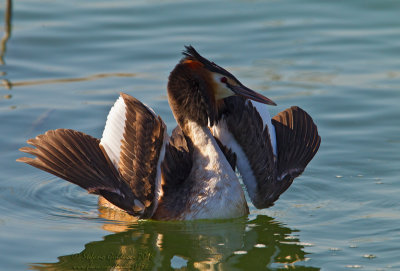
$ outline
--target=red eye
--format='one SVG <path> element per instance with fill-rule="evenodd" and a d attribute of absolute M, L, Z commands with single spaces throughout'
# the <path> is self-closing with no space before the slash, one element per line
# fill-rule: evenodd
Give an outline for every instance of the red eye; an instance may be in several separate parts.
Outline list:
<path fill-rule="evenodd" d="M 225 77 L 221 77 L 220 80 L 222 83 L 227 83 L 227 78 Z"/>

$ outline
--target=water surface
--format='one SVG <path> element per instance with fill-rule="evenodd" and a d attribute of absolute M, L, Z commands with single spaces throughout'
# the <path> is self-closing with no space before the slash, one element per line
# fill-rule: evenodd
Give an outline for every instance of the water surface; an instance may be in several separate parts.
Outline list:
<path fill-rule="evenodd" d="M 309 270 L 343 270 L 356 268 L 363 270 L 400 270 L 400 205 L 399 201 L 400 135 L 400 34 L 399 2 L 395 0 L 323 1 L 310 0 L 230 1 L 71 1 L 22 0 L 13 2 L 11 11 L 6 1 L 0 4 L 0 21 L 4 23 L 1 34 L 0 142 L 0 270 L 22 270 L 27 269 L 52 270 L 129 268 L 137 270 L 206 269 L 237 270 L 288 269 Z M 269 97 L 279 105 L 270 109 L 274 115 L 292 105 L 299 105 L 314 118 L 322 138 L 321 148 L 306 170 L 271 209 L 257 210 L 251 206 L 251 215 L 242 219 L 188 223 L 172 223 L 145 221 L 126 223 L 123 218 L 105 214 L 97 208 L 97 198 L 81 189 L 39 170 L 14 162 L 22 154 L 17 151 L 26 140 L 50 129 L 73 128 L 100 138 L 108 111 L 121 90 L 134 96 L 153 108 L 164 120 L 170 132 L 176 124 L 167 103 L 166 88 L 168 74 L 181 57 L 180 53 L 186 44 L 192 44 L 207 57 L 233 72 L 243 83 Z"/>

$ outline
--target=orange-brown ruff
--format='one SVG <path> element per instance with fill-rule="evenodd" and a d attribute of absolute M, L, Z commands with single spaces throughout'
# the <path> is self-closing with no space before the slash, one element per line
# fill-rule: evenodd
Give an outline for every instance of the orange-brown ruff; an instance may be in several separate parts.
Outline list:
<path fill-rule="evenodd" d="M 99 203 L 120 209 L 137 218 L 151 218 L 161 220 L 176 220 L 230 218 L 243 216 L 249 213 L 243 190 L 235 173 L 235 167 L 239 171 L 251 200 L 257 209 L 271 206 L 302 172 L 318 150 L 321 140 L 312 118 L 302 109 L 295 107 L 286 110 L 271 119 L 266 104 L 275 105 L 273 101 L 247 88 L 229 72 L 203 57 L 193 47 L 187 46 L 182 59 L 171 72 L 168 82 L 168 100 L 178 125 L 169 138 L 164 121 L 151 109 L 133 97 L 122 93 L 110 111 L 103 134 L 100 140 L 78 131 L 63 129 L 52 130 L 27 141 L 32 146 L 19 149 L 35 157 L 24 157 L 17 160 L 41 169 L 86 189 L 90 193 L 101 195 Z"/>

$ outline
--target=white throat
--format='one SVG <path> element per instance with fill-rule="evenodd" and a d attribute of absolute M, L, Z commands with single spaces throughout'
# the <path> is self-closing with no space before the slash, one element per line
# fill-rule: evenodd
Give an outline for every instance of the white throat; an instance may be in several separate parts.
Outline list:
<path fill-rule="evenodd" d="M 246 215 L 248 211 L 244 193 L 237 176 L 222 152 L 208 127 L 202 127 L 194 122 L 188 122 L 187 127 L 190 132 L 190 137 L 194 146 L 193 165 L 190 177 L 194 182 L 193 188 L 194 196 L 194 200 L 186 219 L 219 218 L 231 218 Z"/>

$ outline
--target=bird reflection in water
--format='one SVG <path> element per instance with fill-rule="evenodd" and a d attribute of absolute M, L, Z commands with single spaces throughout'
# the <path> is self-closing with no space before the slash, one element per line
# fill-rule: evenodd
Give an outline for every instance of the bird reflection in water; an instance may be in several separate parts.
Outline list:
<path fill-rule="evenodd" d="M 132 221 L 132 217 L 106 208 L 100 208 L 100 217 L 116 221 L 112 223 L 104 224 L 103 228 L 114 233 L 104 237 L 102 241 L 94 241 L 85 245 L 85 249 L 79 253 L 57 257 L 59 262 L 51 263 L 37 263 L 30 265 L 33 270 L 85 270 L 89 269 L 104 270 L 259 270 L 281 268 L 302 269 L 306 266 L 307 254 L 295 233 L 296 231 L 284 226 L 272 218 L 264 215 L 258 215 L 253 221 L 246 218 L 189 222 L 161 222 L 148 220 Z M 307 266 L 307 270 L 319 270 L 319 268 Z"/>

